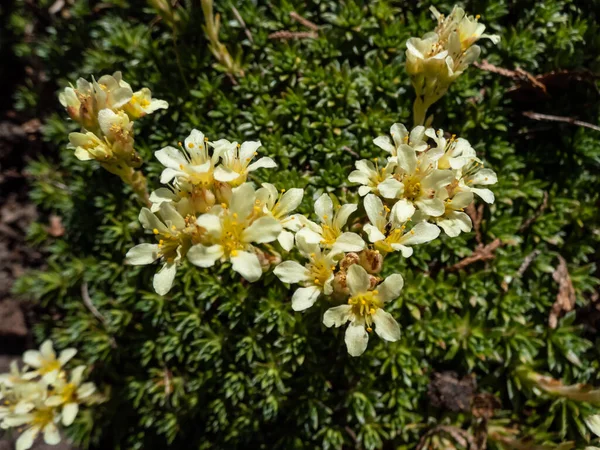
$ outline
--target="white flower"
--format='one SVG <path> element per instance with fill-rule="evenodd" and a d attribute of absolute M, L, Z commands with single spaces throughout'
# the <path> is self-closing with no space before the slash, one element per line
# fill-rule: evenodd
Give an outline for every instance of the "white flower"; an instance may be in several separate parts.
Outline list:
<path fill-rule="evenodd" d="M 61 440 L 59 432 L 56 424 L 59 420 L 58 412 L 55 408 L 38 405 L 29 412 L 6 417 L 3 422 L 3 426 L 7 428 L 15 427 L 28 426 L 21 434 L 16 442 L 16 450 L 26 450 L 32 447 L 39 434 L 43 433 L 44 442 L 49 445 L 57 445 Z"/>
<path fill-rule="evenodd" d="M 407 40 L 406 65 L 407 73 L 411 76 L 426 74 L 432 76 L 434 76 L 443 69 L 448 52 L 440 42 L 439 37 L 436 33 L 428 33 L 421 38 L 413 37 Z"/>
<path fill-rule="evenodd" d="M 297 245 L 300 252 L 308 261 L 304 266 L 295 261 L 284 261 L 275 268 L 274 273 L 283 283 L 298 284 L 302 286 L 295 291 L 292 297 L 292 309 L 296 311 L 301 311 L 311 307 L 316 301 L 321 294 L 330 295 L 333 291 L 332 283 L 334 278 L 334 272 L 337 262 L 342 255 L 338 252 L 333 251 L 323 252 L 318 244 L 306 242 L 303 236 L 297 235 Z"/>
<path fill-rule="evenodd" d="M 135 93 L 134 92 L 131 99 L 124 107 L 124 109 L 131 118 L 133 120 L 137 119 L 153 112 L 159 109 L 168 109 L 168 104 L 166 101 L 152 98 L 151 92 L 149 88 L 143 88 Z"/>
<path fill-rule="evenodd" d="M 444 213 L 444 203 L 437 198 L 437 192 L 451 183 L 454 178 L 454 173 L 450 170 L 443 170 L 437 169 L 437 160 L 443 155 L 443 151 L 439 149 L 432 149 L 418 153 L 414 148 L 408 145 L 401 145 L 398 150 L 397 160 L 398 164 L 393 178 L 390 178 L 379 185 L 379 191 L 383 197 L 388 199 L 403 198 L 412 203 L 427 216 L 438 216 Z"/>
<path fill-rule="evenodd" d="M 160 219 L 147 208 L 142 208 L 139 215 L 139 220 L 145 230 L 152 231 L 158 241 L 157 245 L 146 243 L 137 245 L 128 251 L 126 255 L 126 263 L 133 265 L 145 265 L 150 264 L 159 259 L 163 260 L 164 264 L 160 271 L 156 273 L 153 279 L 153 285 L 156 292 L 161 295 L 165 295 L 171 288 L 176 274 L 177 268 L 192 243 L 200 240 L 203 232 L 194 222 L 193 218 L 188 217 L 184 219 L 170 203 L 165 202 L 160 205 L 159 209 Z"/>
<path fill-rule="evenodd" d="M 212 267 L 217 260 L 231 261 L 233 270 L 237 272 L 250 282 L 258 281 L 262 274 L 262 270 L 260 262 L 254 250 L 253 243 L 268 243 L 277 239 L 282 230 L 282 226 L 278 220 L 270 216 L 263 216 L 255 219 L 257 213 L 261 213 L 261 208 L 255 205 L 256 195 L 254 189 L 250 183 L 246 183 L 233 190 L 230 204 L 213 207 L 214 213 L 204 214 L 197 218 L 197 224 L 206 230 L 206 243 L 194 245 L 188 252 L 188 259 L 194 264 L 201 267 Z"/>
<path fill-rule="evenodd" d="M 345 334 L 345 342 L 350 356 L 360 356 L 366 349 L 368 342 L 368 332 L 372 331 L 374 324 L 376 333 L 382 338 L 388 341 L 393 342 L 400 339 L 400 327 L 393 317 L 382 309 L 384 304 L 398 297 L 403 286 L 403 279 L 401 275 L 397 274 L 389 276 L 373 290 L 369 290 L 370 286 L 370 279 L 368 274 L 362 266 L 355 264 L 348 269 L 346 280 L 350 293 L 348 304 L 331 308 L 326 311 L 323 318 L 324 325 L 328 327 L 334 326 L 339 327 L 350 321 Z"/>
<path fill-rule="evenodd" d="M 361 184 L 358 191 L 360 196 L 364 196 L 370 192 L 377 194 L 379 193 L 378 188 L 379 184 L 392 176 L 395 168 L 395 162 L 389 161 L 384 167 L 379 168 L 376 157 L 374 164 L 368 160 L 360 160 L 355 162 L 356 169 L 349 174 L 348 180 L 353 183 Z"/>
<path fill-rule="evenodd" d="M 465 191 L 459 191 L 451 198 L 445 198 L 445 211 L 443 215 L 433 219 L 438 226 L 443 229 L 446 234 L 451 237 L 456 237 L 462 232 L 467 232 L 471 231 L 472 225 L 471 219 L 463 210 L 473 202 L 473 194 L 467 190 Z"/>
<path fill-rule="evenodd" d="M 40 345 L 40 350 L 29 350 L 24 353 L 23 358 L 24 363 L 35 370 L 24 374 L 23 379 L 31 379 L 40 376 L 48 383 L 53 383 L 57 378 L 63 366 L 74 357 L 77 352 L 74 348 L 70 348 L 63 350 L 57 359 L 51 340 L 47 340 Z"/>
<path fill-rule="evenodd" d="M 391 212 L 376 195 L 370 194 L 365 197 L 364 206 L 370 222 L 363 227 L 368 236 L 371 243 L 375 243 L 375 248 L 383 252 L 401 251 L 403 257 L 410 257 L 414 251 L 410 246 L 429 242 L 437 238 L 440 232 L 438 227 L 427 222 L 419 222 L 411 229 L 405 232 L 406 228 L 405 222 L 413 215 L 415 210 L 411 203 L 405 200 L 400 200 L 393 206 Z"/>
<path fill-rule="evenodd" d="M 79 409 L 79 404 L 89 398 L 96 390 L 94 383 L 89 382 L 83 383 L 83 374 L 85 370 L 85 366 L 78 366 L 71 372 L 71 378 L 69 382 L 62 378 L 58 378 L 53 384 L 53 388 L 50 396 L 45 401 L 45 405 L 51 407 L 57 407 L 62 405 L 62 412 L 61 416 L 63 425 L 68 426 L 72 424 L 78 413 Z"/>
<path fill-rule="evenodd" d="M 78 159 L 83 161 L 95 159 L 101 161 L 108 161 L 113 155 L 112 149 L 107 142 L 100 139 L 94 134 L 90 132 L 82 133 L 74 132 L 69 134 L 69 148 L 75 149 L 75 155 Z"/>
<path fill-rule="evenodd" d="M 232 143 L 226 140 L 220 140 L 213 143 L 215 149 L 219 154 L 221 158 L 221 162 L 215 171 L 215 179 L 219 181 L 228 183 L 234 186 L 238 186 L 246 182 L 248 173 L 261 168 L 272 168 L 277 167 L 276 163 L 269 157 L 262 157 L 255 162 L 251 163 L 252 159 L 257 155 L 257 150 L 261 145 L 260 141 L 252 141 L 244 142 L 241 146 L 234 142 Z"/>
<path fill-rule="evenodd" d="M 483 164 L 474 160 L 474 161 L 462 168 L 460 172 L 458 185 L 461 189 L 470 191 L 477 195 L 487 203 L 490 204 L 494 203 L 495 197 L 493 193 L 490 189 L 477 187 L 478 186 L 483 186 L 492 185 L 497 183 L 497 175 L 493 170 L 483 168 Z"/>
<path fill-rule="evenodd" d="M 342 229 L 346 224 L 350 215 L 356 211 L 358 206 L 355 204 L 347 204 L 341 205 L 335 213 L 332 200 L 327 194 L 322 194 L 315 203 L 315 212 L 319 219 L 321 225 L 311 221 L 303 216 L 297 216 L 302 222 L 303 228 L 297 233 L 297 237 L 301 234 L 307 243 L 318 244 L 325 248 L 337 251 L 350 252 L 360 251 L 365 248 L 365 244 L 361 237 L 357 234 L 352 232 L 343 232 Z"/>
<path fill-rule="evenodd" d="M 458 138 L 454 135 L 449 139 L 445 139 L 443 129 L 436 132 L 432 129 L 428 129 L 425 134 L 430 137 L 436 142 L 437 146 L 434 150 L 436 154 L 441 153 L 442 155 L 437 161 L 437 169 L 452 169 L 456 170 L 460 169 L 467 164 L 474 161 L 481 162 L 476 156 L 475 151 L 467 140 L 462 138 Z"/>
<path fill-rule="evenodd" d="M 10 372 L 6 373 L 0 374 L 0 386 L 5 386 L 10 388 L 15 386 L 17 384 L 25 382 L 23 378 L 23 374 L 19 368 L 17 360 L 15 360 L 10 362 Z M 1 393 L 0 396 L 1 399 Z"/>
<path fill-rule="evenodd" d="M 412 148 L 417 152 L 421 152 L 427 150 L 428 146 L 426 142 L 425 131 L 427 130 L 422 126 L 417 126 L 409 133 L 405 126 L 399 123 L 394 123 L 390 129 L 391 139 L 387 136 L 380 136 L 374 139 L 373 143 L 390 154 L 394 161 L 397 156 L 401 147 L 406 145 Z"/>
<path fill-rule="evenodd" d="M 293 188 L 285 192 L 280 195 L 274 185 L 267 183 L 263 183 L 262 188 L 256 191 L 257 202 L 263 205 L 263 213 L 270 215 L 279 221 L 283 228 L 277 239 L 284 250 L 289 251 L 293 248 L 294 242 L 294 236 L 292 232 L 297 232 L 301 227 L 301 222 L 296 215 L 289 216 L 289 213 L 293 211 L 300 205 L 304 193 L 303 189 Z"/>
<path fill-rule="evenodd" d="M 586 424 L 591 431 L 598 436 L 600 436 L 600 414 L 596 414 L 596 415 L 587 416 L 584 420 Z"/>
<path fill-rule="evenodd" d="M 214 167 L 218 160 L 219 154 L 215 151 L 212 156 L 209 153 L 208 146 L 204 134 L 198 130 L 194 129 L 185 141 L 182 151 L 173 147 L 169 146 L 155 152 L 155 156 L 165 167 L 161 175 L 161 183 L 168 183 L 174 179 L 184 188 L 187 184 L 206 188 L 210 188 L 213 184 Z"/>

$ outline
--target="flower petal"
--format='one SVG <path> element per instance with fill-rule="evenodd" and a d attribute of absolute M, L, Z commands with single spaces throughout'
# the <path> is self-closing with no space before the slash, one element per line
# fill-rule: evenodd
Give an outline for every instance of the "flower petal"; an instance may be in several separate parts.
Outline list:
<path fill-rule="evenodd" d="M 370 284 L 370 278 L 368 274 L 365 269 L 361 266 L 357 264 L 352 264 L 349 268 L 347 272 L 346 280 L 348 288 L 352 297 L 368 291 Z"/>
<path fill-rule="evenodd" d="M 394 274 L 389 276 L 380 284 L 376 288 L 379 292 L 378 296 L 380 300 L 384 303 L 394 300 L 399 296 L 404 284 L 403 277 L 399 274 Z"/>
<path fill-rule="evenodd" d="M 188 161 L 179 149 L 169 146 L 155 152 L 155 156 L 164 167 L 172 169 L 179 170 L 188 165 Z"/>
<path fill-rule="evenodd" d="M 231 257 L 232 269 L 238 273 L 249 282 L 256 282 L 262 275 L 262 269 L 258 258 L 256 254 L 244 251 L 238 251 L 236 255 Z"/>
<path fill-rule="evenodd" d="M 389 178 L 378 184 L 377 188 L 382 197 L 392 199 L 399 197 L 404 191 L 404 185 L 399 181 L 394 178 Z"/>
<path fill-rule="evenodd" d="M 280 217 L 288 214 L 297 208 L 300 204 L 303 198 L 304 190 L 299 188 L 292 188 L 285 192 L 273 210 L 273 214 Z"/>
<path fill-rule="evenodd" d="M 214 178 L 218 181 L 227 183 L 228 182 L 232 182 L 240 177 L 239 173 L 229 168 L 221 166 L 217 166 L 214 172 Z"/>
<path fill-rule="evenodd" d="M 470 188 L 473 193 L 477 195 L 488 204 L 493 204 L 495 200 L 495 198 L 494 194 L 490 189 L 474 188 Z"/>
<path fill-rule="evenodd" d="M 27 450 L 31 448 L 40 431 L 40 429 L 36 427 L 31 427 L 23 432 L 19 437 L 16 442 L 16 450 Z"/>
<path fill-rule="evenodd" d="M 392 342 L 399 340 L 401 335 L 399 326 L 395 319 L 387 312 L 382 309 L 377 309 L 374 315 L 372 315 L 373 321 L 375 325 L 375 332 L 383 339 Z"/>
<path fill-rule="evenodd" d="M 316 201 L 314 206 L 315 212 L 322 222 L 333 218 L 333 202 L 331 198 L 330 198 L 328 194 L 322 194 Z"/>
<path fill-rule="evenodd" d="M 351 319 L 352 313 L 352 305 L 341 305 L 339 306 L 330 308 L 324 313 L 323 320 L 323 324 L 327 327 L 333 327 L 331 326 L 339 327 L 343 325 Z"/>
<path fill-rule="evenodd" d="M 49 445 L 57 445 L 61 440 L 59 432 L 56 426 L 52 421 L 45 426 L 43 430 L 44 436 L 44 442 Z"/>
<path fill-rule="evenodd" d="M 411 245 L 415 245 L 424 243 L 429 242 L 435 239 L 439 236 L 440 232 L 439 228 L 437 226 L 427 222 L 421 222 L 416 225 L 407 233 L 401 238 L 399 243 L 407 246 Z"/>
<path fill-rule="evenodd" d="M 391 211 L 391 222 L 397 225 L 401 225 L 408 221 L 411 217 L 412 218 L 415 212 L 415 208 L 413 204 L 409 200 L 405 199 L 401 199 L 394 204 Z"/>
<path fill-rule="evenodd" d="M 380 148 L 385 151 L 395 156 L 396 154 L 396 148 L 392 143 L 389 137 L 387 136 L 379 136 L 373 140 L 373 143 Z"/>
<path fill-rule="evenodd" d="M 289 231 L 284 230 L 278 235 L 277 240 L 281 246 L 285 251 L 291 251 L 294 245 L 294 235 L 293 233 Z"/>
<path fill-rule="evenodd" d="M 187 254 L 187 259 L 193 264 L 197 266 L 205 268 L 213 266 L 217 260 L 221 258 L 224 253 L 224 248 L 220 245 L 205 246 L 201 244 L 197 244 L 190 248 Z"/>
<path fill-rule="evenodd" d="M 242 242 L 251 243 L 251 242 L 258 243 L 267 243 L 276 240 L 282 230 L 282 225 L 278 220 L 270 216 L 263 216 L 254 221 L 250 226 L 243 231 L 241 238 Z"/>
<path fill-rule="evenodd" d="M 140 244 L 130 249 L 127 253 L 125 257 L 125 264 L 136 265 L 144 265 L 151 264 L 159 258 L 159 254 L 158 253 L 159 249 L 157 244 L 147 244 Z"/>
<path fill-rule="evenodd" d="M 345 226 L 347 222 L 350 215 L 355 212 L 358 208 L 358 204 L 342 204 L 339 209 L 335 215 L 335 218 L 333 222 L 334 227 L 341 229 L 344 225 Z"/>
<path fill-rule="evenodd" d="M 63 365 L 64 365 L 69 361 L 77 354 L 77 350 L 73 348 L 68 348 L 60 352 L 60 354 L 58 360 L 62 366 Z"/>
<path fill-rule="evenodd" d="M 355 320 L 349 324 L 345 334 L 345 341 L 347 348 L 349 354 L 354 357 L 360 356 L 367 348 L 369 338 L 365 327 L 364 320 Z"/>
<path fill-rule="evenodd" d="M 161 270 L 154 275 L 153 280 L 153 285 L 155 292 L 162 296 L 168 293 L 171 288 L 177 271 L 177 267 L 175 263 L 167 263 L 163 265 Z"/>
<path fill-rule="evenodd" d="M 269 157 L 262 157 L 255 162 L 249 165 L 247 169 L 250 172 L 256 170 L 260 168 L 273 168 L 277 167 L 277 165 L 274 160 Z"/>
<path fill-rule="evenodd" d="M 358 234 L 351 232 L 345 232 L 340 235 L 336 240 L 332 248 L 332 251 L 349 252 L 355 252 L 363 250 L 366 246 L 366 245 L 362 238 Z"/>
<path fill-rule="evenodd" d="M 257 151 L 262 145 L 260 141 L 248 141 L 242 143 L 239 150 L 239 158 L 242 162 L 252 160 L 255 155 Z"/>
<path fill-rule="evenodd" d="M 321 293 L 320 289 L 316 286 L 310 286 L 303 288 L 298 288 L 294 293 L 292 297 L 292 309 L 295 311 L 302 311 L 307 309 L 311 307 L 316 301 Z"/>
<path fill-rule="evenodd" d="M 74 421 L 78 413 L 79 407 L 76 402 L 71 402 L 73 403 L 68 403 L 63 406 L 62 411 L 62 422 L 64 426 L 70 426 Z"/>
<path fill-rule="evenodd" d="M 274 273 L 282 282 L 287 283 L 298 283 L 310 280 L 310 274 L 308 270 L 302 265 L 295 261 L 285 261 L 280 264 L 274 269 Z"/>

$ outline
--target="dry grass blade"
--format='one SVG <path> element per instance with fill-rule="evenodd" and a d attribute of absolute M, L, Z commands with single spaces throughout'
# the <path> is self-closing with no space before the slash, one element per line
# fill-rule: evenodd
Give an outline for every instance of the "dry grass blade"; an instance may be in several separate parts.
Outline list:
<path fill-rule="evenodd" d="M 570 277 L 568 271 L 567 263 L 563 257 L 559 255 L 559 265 L 552 274 L 553 278 L 559 285 L 559 291 L 557 295 L 556 300 L 551 310 L 549 317 L 549 326 L 554 329 L 557 325 L 559 316 L 574 309 L 576 298 L 575 291 Z"/>
<path fill-rule="evenodd" d="M 600 131 L 600 126 L 591 124 L 571 117 L 560 116 L 537 113 L 532 111 L 524 111 L 523 115 L 531 119 L 541 121 L 546 121 L 559 122 L 566 123 L 591 129 L 596 131 Z"/>

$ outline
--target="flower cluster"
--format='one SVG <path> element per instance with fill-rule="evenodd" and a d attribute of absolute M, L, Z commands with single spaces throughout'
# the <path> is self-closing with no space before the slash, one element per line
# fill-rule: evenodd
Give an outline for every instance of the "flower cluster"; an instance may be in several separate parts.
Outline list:
<path fill-rule="evenodd" d="M 434 31 L 426 34 L 421 38 L 412 37 L 407 41 L 406 62 L 406 69 L 411 78 L 417 96 L 414 107 L 415 121 L 417 125 L 424 123 L 427 109 L 444 95 L 451 84 L 479 57 L 481 50 L 479 46 L 474 44 L 481 38 L 488 38 L 495 44 L 499 42 L 499 36 L 483 34 L 486 26 L 478 22 L 479 16 L 468 16 L 462 8 L 455 6 L 450 14 L 446 17 L 431 6 L 431 10 L 438 23 Z"/>
<path fill-rule="evenodd" d="M 11 373 L 0 374 L 0 428 L 5 429 L 13 428 L 24 429 L 16 443 L 16 450 L 25 450 L 31 447 L 39 434 L 42 433 L 45 442 L 50 445 L 57 445 L 61 439 L 57 425 L 70 426 L 74 421 L 81 406 L 99 402 L 103 400 L 97 393 L 94 383 L 84 381 L 85 366 L 79 366 L 70 371 L 65 370 L 65 366 L 76 354 L 76 349 L 65 349 L 57 357 L 51 341 L 45 341 L 41 346 L 39 351 L 35 350 L 26 351 L 23 356 L 24 366 L 21 370 L 15 360 L 11 365 Z"/>
<path fill-rule="evenodd" d="M 410 256 L 411 250 L 406 247 L 435 239 L 439 233 L 438 225 L 451 238 L 471 230 L 472 224 L 464 209 L 473 202 L 474 194 L 488 203 L 494 203 L 494 195 L 489 189 L 481 186 L 494 185 L 497 181 L 497 176 L 492 170 L 486 169 L 467 140 L 453 136 L 446 138 L 443 131 L 417 126 L 409 133 L 403 124 L 394 124 L 390 129 L 391 137 L 381 136 L 373 140 L 376 145 L 389 154 L 384 168 L 367 160 L 356 161 L 356 170 L 350 174 L 349 181 L 360 184 L 359 194 L 365 196 L 364 205 L 370 223 L 364 227 L 370 241 L 382 252 L 402 251 L 404 256 Z M 416 224 L 408 231 L 409 220 Z"/>
<path fill-rule="evenodd" d="M 162 296 L 171 289 L 177 268 L 184 257 L 199 267 L 211 267 L 218 261 L 231 263 L 233 269 L 249 281 L 256 281 L 277 257 L 276 252 L 260 245 L 278 241 L 282 249 L 288 251 L 294 246 L 293 232 L 301 228 L 300 220 L 289 214 L 302 202 L 303 189 L 293 189 L 280 193 L 273 185 L 266 183 L 257 191 L 247 180 L 249 173 L 260 168 L 272 168 L 277 166 L 271 158 L 263 157 L 253 161 L 261 144 L 257 142 L 245 142 L 241 144 L 224 140 L 209 142 L 200 131 L 194 130 L 179 148 L 168 147 L 156 152 L 156 157 L 165 167 L 161 175 L 161 182 L 169 186 L 155 190 L 150 196 L 151 208 L 142 208 L 139 219 L 144 228 L 155 235 L 157 243 L 137 245 L 126 254 L 128 264 L 144 265 L 161 259 L 163 266 L 154 278 L 154 290 Z"/>
<path fill-rule="evenodd" d="M 147 201 L 146 182 L 141 172 L 134 170 L 141 165 L 141 159 L 134 149 L 134 138 L 133 121 L 159 109 L 169 107 L 166 101 L 153 99 L 147 87 L 133 93 L 131 86 L 122 79 L 120 71 L 111 75 L 105 75 L 96 80 L 89 82 L 82 78 L 77 81 L 76 86 L 67 87 L 58 98 L 71 118 L 82 127 L 81 131 L 69 134 L 70 147 L 75 150 L 75 156 L 80 160 L 96 160 L 107 170 L 121 177 L 123 181 L 130 185 L 143 200 Z"/>

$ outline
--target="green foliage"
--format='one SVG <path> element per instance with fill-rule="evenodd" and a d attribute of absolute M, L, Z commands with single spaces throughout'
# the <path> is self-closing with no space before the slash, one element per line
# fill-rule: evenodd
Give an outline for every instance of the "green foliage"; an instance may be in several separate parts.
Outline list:
<path fill-rule="evenodd" d="M 257 286 L 247 284 L 226 267 L 201 270 L 186 263 L 166 298 L 152 292 L 153 268 L 124 267 L 124 254 L 134 244 L 144 240 L 131 190 L 94 163 L 80 163 L 66 147 L 68 133 L 73 127 L 56 103 L 43 128 L 50 152 L 29 165 L 34 180 L 31 197 L 44 213 L 60 215 L 67 234 L 54 239 L 38 224 L 31 230 L 31 242 L 47 252 L 47 266 L 20 279 L 16 291 L 39 302 L 41 317 L 35 328 L 36 339 L 52 338 L 58 348 L 77 347 L 79 363 L 92 364 L 95 383 L 111 389 L 111 400 L 67 430 L 77 442 L 99 448 L 324 448 L 414 448 L 422 435 L 435 424 L 471 425 L 473 416 L 432 407 L 427 392 L 432 372 L 449 370 L 476 376 L 479 390 L 496 395 L 502 405 L 489 425 L 517 427 L 519 436 L 552 446 L 569 439 L 581 445 L 593 439 L 582 420 L 598 407 L 544 394 L 522 383 L 517 368 L 525 365 L 569 383 L 600 384 L 599 365 L 600 340 L 575 312 L 559 320 L 558 329 L 548 329 L 548 317 L 559 287 L 551 277 L 560 255 L 567 260 L 579 307 L 584 307 L 598 287 L 597 266 L 600 241 L 600 133 L 568 124 L 531 121 L 520 113 L 530 110 L 599 123 L 598 83 L 581 74 L 600 69 L 600 36 L 597 1 L 547 0 L 486 0 L 463 5 L 503 38 L 498 48 L 483 42 L 485 58 L 497 66 L 540 74 L 552 71 L 577 71 L 581 75 L 557 77 L 547 96 L 533 97 L 524 89 L 514 91 L 512 80 L 471 67 L 430 112 L 435 114 L 434 126 L 467 138 L 498 176 L 495 205 L 485 208 L 480 232 L 484 245 L 499 237 L 505 243 L 488 262 L 477 262 L 456 273 L 445 270 L 476 250 L 475 232 L 419 247 L 412 258 L 388 257 L 385 271 L 402 273 L 406 284 L 400 300 L 389 308 L 402 327 L 402 341 L 393 344 L 373 339 L 362 358 L 349 358 L 343 343 L 343 330 L 327 330 L 320 322 L 326 305 L 300 314 L 291 311 L 289 290 L 271 274 Z M 150 186 L 158 187 L 160 167 L 152 152 L 183 139 L 195 127 L 213 139 L 262 140 L 265 151 L 279 163 L 279 170 L 261 173 L 254 181 L 308 189 L 300 212 L 310 212 L 315 194 L 332 190 L 347 201 L 358 198 L 346 179 L 356 159 L 381 156 L 371 141 L 396 122 L 410 123 L 413 94 L 404 66 L 404 45 L 409 36 L 420 36 L 434 27 L 426 2 L 391 1 L 241 2 L 235 5 L 252 36 L 250 41 L 228 2 L 215 5 L 222 18 L 220 41 L 238 55 L 245 76 L 228 77 L 216 64 L 202 29 L 204 19 L 198 2 L 182 2 L 186 19 L 171 29 L 148 5 L 136 0 L 97 3 L 78 0 L 64 7 L 68 14 L 47 15 L 52 1 L 38 2 L 43 18 L 25 1 L 19 0 L 9 25 L 21 39 L 13 48 L 18 57 L 41 65 L 56 91 L 76 79 L 120 70 L 133 88 L 148 86 L 171 106 L 136 123 L 136 141 Z M 16 108 L 35 114 L 48 92 L 26 79 L 15 97 Z M 320 26 L 317 39 L 284 40 L 268 38 L 275 30 L 308 31 L 289 16 L 292 10 Z M 82 300 L 82 284 L 104 320 L 96 318 Z M 545 191 L 548 205 L 529 227 L 520 229 L 542 205 Z M 540 252 L 521 276 L 516 275 L 526 256 Z M 451 2 L 432 2 L 440 11 L 449 12 Z M 34 24 L 37 39 L 28 40 L 29 24 Z M 500 443 L 490 437 L 488 446 L 499 449 Z"/>

